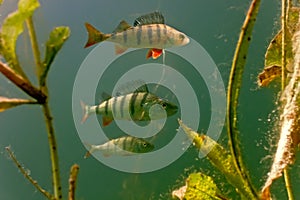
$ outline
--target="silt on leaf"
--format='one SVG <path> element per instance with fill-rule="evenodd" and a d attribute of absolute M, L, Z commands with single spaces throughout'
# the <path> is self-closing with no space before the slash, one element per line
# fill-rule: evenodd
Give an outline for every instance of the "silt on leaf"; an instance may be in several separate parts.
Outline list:
<path fill-rule="evenodd" d="M 63 45 L 64 43 L 68 38 L 70 34 L 70 29 L 67 27 L 65 27 L 61 26 L 63 27 L 58 27 L 54 28 L 50 34 L 49 38 L 46 44 L 46 51 L 45 56 L 42 67 L 44 68 L 40 70 L 41 72 L 41 74 L 39 74 L 40 80 L 40 85 L 43 86 L 45 85 L 45 81 L 47 76 L 47 74 L 54 59 L 56 55 Z"/>
<path fill-rule="evenodd" d="M 180 199 L 181 200 L 185 199 L 186 200 L 195 200 L 193 199 L 202 200 L 222 200 L 227 199 L 220 195 L 220 190 L 219 190 L 211 177 L 201 173 L 193 173 L 191 174 L 190 174 L 186 181 L 186 185 L 182 187 L 177 190 L 174 190 L 172 193 L 173 198 L 176 197 Z"/>
<path fill-rule="evenodd" d="M 38 104 L 38 102 L 33 100 L 23 99 L 13 98 L 9 98 L 1 96 L 0 97 L 0 112 L 2 112 L 10 108 L 12 108 L 20 105 L 27 104 Z"/>
<path fill-rule="evenodd" d="M 11 67 L 19 74 L 23 77 L 27 79 L 27 78 L 21 67 L 17 58 L 16 51 L 16 46 L 17 40 L 20 34 L 23 32 L 24 28 L 24 24 L 25 20 L 32 16 L 34 11 L 39 7 L 39 2 L 36 0 L 20 0 L 18 4 L 18 10 L 12 13 L 5 19 L 3 24 L 1 28 L 0 39 L 1 46 L 0 50 L 2 50 L 0 52 Z"/>

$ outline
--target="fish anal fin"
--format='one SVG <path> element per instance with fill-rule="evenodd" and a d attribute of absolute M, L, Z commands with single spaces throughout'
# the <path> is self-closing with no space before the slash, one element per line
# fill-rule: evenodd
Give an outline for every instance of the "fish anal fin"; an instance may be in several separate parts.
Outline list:
<path fill-rule="evenodd" d="M 121 32 L 126 30 L 132 27 L 125 21 L 123 19 L 119 24 L 114 31 L 114 33 Z"/>
<path fill-rule="evenodd" d="M 106 153 L 101 154 L 105 157 L 110 157 L 110 154 Z"/>
<path fill-rule="evenodd" d="M 113 121 L 113 117 L 107 116 L 103 116 L 102 119 L 103 126 L 107 126 Z"/>
<path fill-rule="evenodd" d="M 118 44 L 116 44 L 115 47 L 115 54 L 118 54 L 116 55 L 121 54 L 127 50 L 128 48 Z"/>
<path fill-rule="evenodd" d="M 160 49 L 153 48 L 149 50 L 146 56 L 147 59 L 151 57 L 154 59 L 156 59 L 161 56 L 161 54 L 164 52 L 162 51 L 164 50 Z"/>

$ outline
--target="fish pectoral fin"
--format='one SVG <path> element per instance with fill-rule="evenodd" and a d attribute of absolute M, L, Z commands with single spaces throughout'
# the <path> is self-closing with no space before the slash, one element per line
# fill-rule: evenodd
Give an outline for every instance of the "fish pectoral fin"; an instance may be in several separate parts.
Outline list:
<path fill-rule="evenodd" d="M 116 44 L 115 47 L 115 54 L 118 54 L 116 55 L 121 54 L 127 50 L 128 48 L 118 44 Z"/>
<path fill-rule="evenodd" d="M 161 49 L 152 48 L 151 50 L 150 48 L 146 56 L 147 59 L 151 57 L 154 59 L 157 59 L 159 56 L 160 58 L 160 56 L 163 52 L 163 50 Z"/>
<path fill-rule="evenodd" d="M 113 117 L 109 116 L 103 116 L 102 119 L 103 126 L 107 126 L 108 125 L 113 121 Z"/>

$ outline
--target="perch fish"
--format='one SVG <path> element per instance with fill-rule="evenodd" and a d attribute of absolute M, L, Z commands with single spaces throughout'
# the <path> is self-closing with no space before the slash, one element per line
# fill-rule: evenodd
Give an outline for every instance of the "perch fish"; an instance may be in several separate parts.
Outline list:
<path fill-rule="evenodd" d="M 124 52 L 129 48 L 149 48 L 149 50 L 146 57 L 148 58 L 152 57 L 154 59 L 158 58 L 162 53 L 165 48 L 173 47 L 178 46 L 182 46 L 188 44 L 190 40 L 185 34 L 165 24 L 164 16 L 159 12 L 154 12 L 152 13 L 146 14 L 139 17 L 134 21 L 134 25 L 130 26 L 126 21 L 122 20 L 113 33 L 107 34 L 103 33 L 88 23 L 85 23 L 86 28 L 88 33 L 88 40 L 85 46 L 85 48 L 100 42 L 104 41 L 108 41 L 116 43 L 115 48 L 115 53 L 120 54 Z"/>
<path fill-rule="evenodd" d="M 143 139 L 129 136 L 125 136 L 119 138 L 113 139 L 103 144 L 97 145 L 89 145 L 90 147 L 89 151 L 86 153 L 85 158 L 89 157 L 94 151 L 101 151 L 103 155 L 103 156 L 107 157 L 113 155 L 129 156 L 138 153 L 146 153 L 151 151 L 154 149 L 154 145 L 150 143 Z"/>
<path fill-rule="evenodd" d="M 112 97 L 104 93 L 103 96 L 104 101 L 98 105 L 90 106 L 82 102 L 81 103 L 84 115 L 82 119 L 82 123 L 85 122 L 89 115 L 96 113 L 102 115 L 103 126 L 107 126 L 115 119 L 122 120 L 145 121 L 160 119 L 164 118 L 166 115 L 169 116 L 173 115 L 177 112 L 178 108 L 176 105 L 153 94 L 149 92 L 146 83 L 132 92 L 121 94 L 118 96 Z M 156 105 L 156 104 L 160 105 L 163 110 L 156 112 L 151 112 L 151 118 L 150 115 L 150 110 L 152 106 Z"/>

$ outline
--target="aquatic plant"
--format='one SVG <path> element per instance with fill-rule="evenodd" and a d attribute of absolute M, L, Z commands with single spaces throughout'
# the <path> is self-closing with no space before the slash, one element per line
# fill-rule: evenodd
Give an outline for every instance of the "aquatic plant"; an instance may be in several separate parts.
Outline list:
<path fill-rule="evenodd" d="M 265 58 L 265 67 L 262 73 L 258 77 L 258 82 L 259 86 L 265 86 L 272 82 L 276 77 L 281 76 L 281 99 L 280 97 L 281 109 L 280 122 L 278 122 L 280 138 L 277 145 L 277 150 L 274 156 L 274 160 L 266 181 L 260 193 L 252 184 L 248 172 L 243 163 L 243 156 L 239 148 L 240 142 L 239 137 L 240 131 L 238 125 L 238 103 L 244 69 L 247 58 L 247 52 L 251 39 L 252 31 L 256 18 L 260 4 L 260 0 L 253 0 L 249 9 L 240 33 L 232 64 L 228 87 L 227 98 L 227 131 L 229 142 L 230 153 L 226 151 L 223 147 L 204 134 L 200 134 L 187 127 L 183 122 L 179 120 L 180 125 L 193 141 L 195 146 L 200 151 L 204 151 L 211 146 L 214 146 L 207 155 L 208 160 L 225 176 L 227 180 L 235 189 L 242 199 L 258 199 L 267 200 L 271 199 L 271 186 L 274 181 L 284 174 L 288 199 L 293 200 L 292 187 L 288 173 L 288 167 L 294 163 L 296 151 L 298 145 L 300 141 L 299 128 L 299 103 L 300 79 L 299 64 L 300 28 L 299 7 L 293 7 L 292 2 L 288 1 L 282 0 L 281 30 L 277 34 L 271 42 L 267 50 Z M 201 186 L 203 181 L 200 177 L 196 178 L 196 174 L 191 174 L 186 181 L 186 185 L 179 189 L 174 191 L 172 195 L 180 199 L 225 199 L 214 186 L 213 182 L 206 182 L 204 183 L 214 188 L 214 192 L 210 192 L 210 190 Z M 292 65 L 293 69 L 288 76 L 287 65 Z"/>
<path fill-rule="evenodd" d="M 282 0 L 282 28 L 270 43 L 266 53 L 265 66 L 259 77 L 259 86 L 265 87 L 277 77 L 281 77 L 282 87 L 280 105 L 281 115 L 279 124 L 280 138 L 271 169 L 265 184 L 259 193 L 258 188 L 251 183 L 251 176 L 244 165 L 243 156 L 239 148 L 240 142 L 239 136 L 241 131 L 238 125 L 238 102 L 242 83 L 243 73 L 247 59 L 248 48 L 251 42 L 252 32 L 260 6 L 260 0 L 253 0 L 251 4 L 242 28 L 233 59 L 229 81 L 227 98 L 227 131 L 230 151 L 204 134 L 200 134 L 189 128 L 179 119 L 180 126 L 194 142 L 194 146 L 207 155 L 207 158 L 215 168 L 221 172 L 229 183 L 236 189 L 236 193 L 240 195 L 241 199 L 271 199 L 271 192 L 270 188 L 273 182 L 283 174 L 285 178 L 287 191 L 290 199 L 294 199 L 287 169 L 294 162 L 297 146 L 300 140 L 299 132 L 300 68 L 300 48 L 300 26 L 299 17 L 300 9 L 292 5 L 290 1 Z M 46 44 L 44 60 L 41 58 L 32 16 L 39 5 L 38 0 L 20 0 L 18 10 L 8 16 L 2 26 L 0 36 L 0 53 L 7 63 L 0 62 L 0 72 L 13 83 L 31 97 L 27 99 L 11 98 L 0 96 L 0 112 L 23 104 L 41 105 L 47 130 L 52 170 L 53 193 L 43 189 L 16 158 L 10 147 L 6 147 L 8 154 L 19 170 L 32 185 L 48 199 L 63 199 L 56 140 L 51 111 L 48 100 L 49 96 L 48 91 L 47 76 L 53 61 L 56 55 L 70 35 L 69 27 L 57 27 L 52 30 Z M 186 181 L 186 185 L 173 192 L 174 198 L 185 199 L 228 199 L 218 187 L 215 180 L 211 177 L 199 172 L 190 174 Z M 34 85 L 24 71 L 16 53 L 17 38 L 22 34 L 25 22 L 31 41 L 35 62 L 35 67 L 37 72 L 38 86 Z M 76 181 L 79 169 L 78 165 L 74 164 L 70 171 L 68 200 L 75 199 Z M 288 70 L 291 64 L 294 70 Z"/>
<path fill-rule="evenodd" d="M 70 35 L 70 31 L 68 27 L 57 27 L 52 30 L 46 45 L 44 61 L 41 59 L 40 52 L 38 45 L 32 16 L 34 12 L 40 5 L 37 0 L 20 0 L 18 4 L 18 10 L 10 14 L 5 20 L 2 26 L 0 36 L 0 54 L 5 58 L 6 64 L 0 61 L 0 71 L 5 76 L 13 83 L 31 97 L 33 99 L 25 99 L 1 97 L 0 102 L 1 111 L 20 105 L 27 104 L 36 104 L 41 105 L 47 130 L 47 134 L 49 143 L 52 171 L 53 193 L 45 190 L 33 179 L 25 168 L 17 160 L 10 147 L 5 147 L 9 155 L 21 172 L 43 195 L 49 199 L 63 199 L 62 191 L 56 140 L 52 119 L 53 119 L 49 105 L 48 96 L 47 76 L 53 61 L 56 55 Z M 37 86 L 33 85 L 23 70 L 16 54 L 16 47 L 17 39 L 24 30 L 24 23 L 25 23 L 29 34 L 35 61 L 36 75 L 39 81 L 39 85 Z M 70 181 L 69 199 L 73 199 L 76 180 L 76 175 L 78 171 L 78 166 L 74 165 L 71 170 Z"/>

